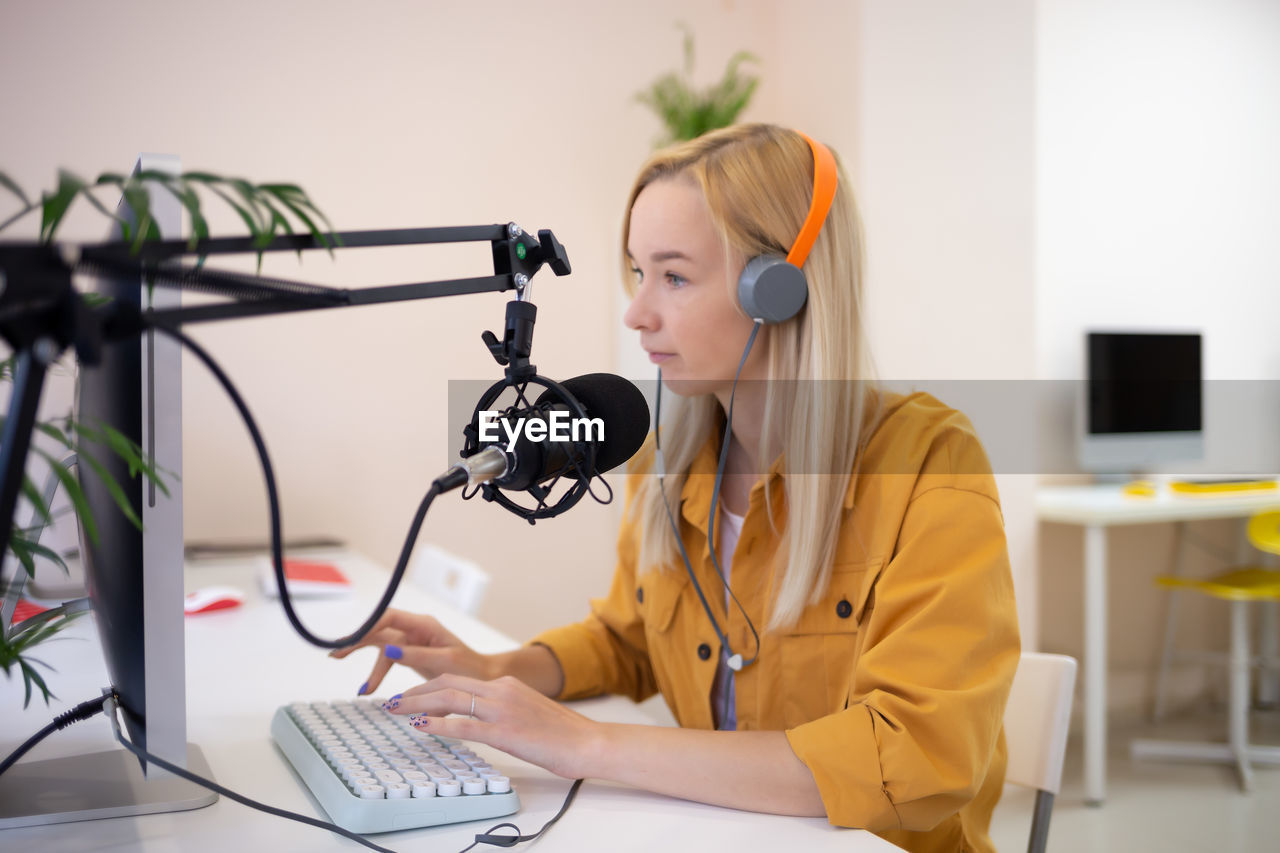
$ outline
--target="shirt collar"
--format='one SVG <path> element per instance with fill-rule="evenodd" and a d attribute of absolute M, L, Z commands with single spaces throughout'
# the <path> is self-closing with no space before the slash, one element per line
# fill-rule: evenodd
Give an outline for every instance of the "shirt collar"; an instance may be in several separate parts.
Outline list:
<path fill-rule="evenodd" d="M 707 522 L 718 463 L 720 440 L 719 435 L 712 435 L 704 442 L 690 466 L 681 497 L 683 517 L 699 528 L 703 528 Z M 774 488 L 774 480 L 783 477 L 784 455 L 780 455 L 771 465 L 764 479 L 764 488 Z M 853 507 L 858 479 L 858 471 L 852 472 L 844 497 L 843 506 L 847 511 Z"/>

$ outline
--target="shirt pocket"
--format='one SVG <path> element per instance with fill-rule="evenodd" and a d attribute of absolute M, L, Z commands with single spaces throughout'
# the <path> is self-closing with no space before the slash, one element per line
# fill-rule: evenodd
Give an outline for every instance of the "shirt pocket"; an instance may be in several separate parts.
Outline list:
<path fill-rule="evenodd" d="M 859 626 L 868 607 L 874 582 L 883 561 L 877 560 L 835 564 L 827 592 L 820 601 L 806 608 L 797 623 L 779 637 L 781 702 L 784 724 L 788 728 L 843 710 L 852 685 L 857 662 Z"/>
<path fill-rule="evenodd" d="M 678 687 L 689 684 L 694 675 L 690 663 L 690 654 L 681 655 L 682 637 L 689 632 L 689 625 L 681 625 L 677 615 L 682 606 L 680 601 L 689 582 L 686 572 L 659 569 L 645 572 L 637 579 L 636 598 L 644 621 L 645 639 L 650 663 L 658 689 L 665 697 L 677 719 L 681 718 L 679 706 L 682 695 Z"/>

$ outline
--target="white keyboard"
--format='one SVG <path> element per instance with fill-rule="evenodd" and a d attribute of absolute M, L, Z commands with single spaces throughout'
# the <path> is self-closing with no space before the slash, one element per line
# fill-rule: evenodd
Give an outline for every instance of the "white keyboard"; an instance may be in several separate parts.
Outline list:
<path fill-rule="evenodd" d="M 491 818 L 511 814 L 519 809 L 519 799 L 506 778 L 459 741 L 427 735 L 409 725 L 406 717 L 387 713 L 378 699 L 361 698 L 330 702 L 295 702 L 277 709 L 271 724 L 272 737 L 334 824 L 357 833 L 371 833 Z"/>

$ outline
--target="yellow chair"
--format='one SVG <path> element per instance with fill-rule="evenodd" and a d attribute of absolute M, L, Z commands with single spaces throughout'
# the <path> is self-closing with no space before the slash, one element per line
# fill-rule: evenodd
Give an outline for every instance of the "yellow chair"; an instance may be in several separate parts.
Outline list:
<path fill-rule="evenodd" d="M 1242 788 L 1247 792 L 1252 786 L 1252 762 L 1263 764 L 1280 764 L 1280 748 L 1251 745 L 1248 740 L 1248 716 L 1250 701 L 1249 605 L 1254 602 L 1280 601 L 1280 571 L 1255 566 L 1235 568 L 1212 578 L 1200 580 L 1171 576 L 1157 578 L 1158 584 L 1171 590 L 1188 589 L 1231 602 L 1231 642 L 1229 656 L 1228 743 L 1186 743 L 1140 739 L 1132 744 L 1131 753 L 1136 758 L 1147 758 L 1234 763 L 1237 767 Z M 1280 510 L 1258 513 L 1250 519 L 1246 533 L 1253 546 L 1264 552 L 1280 554 Z M 1156 695 L 1157 717 L 1163 707 L 1163 688 L 1169 665 L 1176 654 L 1172 644 L 1174 632 L 1169 621 Z"/>

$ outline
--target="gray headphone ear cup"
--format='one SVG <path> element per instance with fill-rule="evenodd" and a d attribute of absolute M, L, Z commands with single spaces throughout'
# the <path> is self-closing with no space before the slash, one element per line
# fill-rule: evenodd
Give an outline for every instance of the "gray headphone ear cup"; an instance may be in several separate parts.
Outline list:
<path fill-rule="evenodd" d="M 760 255 L 749 260 L 741 273 L 738 286 L 739 304 L 749 316 L 767 323 L 781 323 L 795 316 L 807 302 L 807 282 L 802 270 L 788 262 L 784 257 L 777 255 Z"/>

